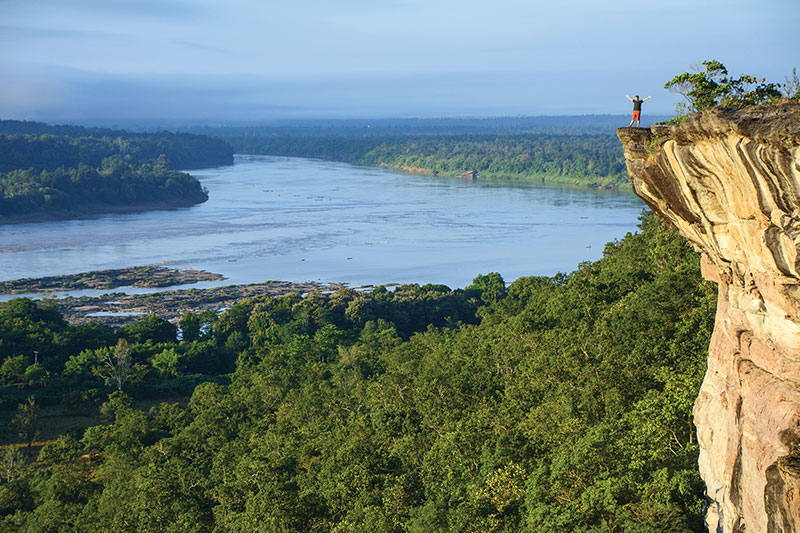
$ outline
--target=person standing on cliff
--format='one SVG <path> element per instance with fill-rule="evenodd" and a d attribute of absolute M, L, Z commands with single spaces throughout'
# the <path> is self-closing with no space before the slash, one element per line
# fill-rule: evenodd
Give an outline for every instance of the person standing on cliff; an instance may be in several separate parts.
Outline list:
<path fill-rule="evenodd" d="M 637 124 L 638 128 L 640 124 L 641 106 L 643 102 L 651 98 L 653 96 L 649 96 L 641 100 L 637 94 L 633 99 L 628 95 L 625 96 L 633 102 L 633 113 L 631 123 L 630 121 L 629 127 L 633 126 L 634 120 Z"/>

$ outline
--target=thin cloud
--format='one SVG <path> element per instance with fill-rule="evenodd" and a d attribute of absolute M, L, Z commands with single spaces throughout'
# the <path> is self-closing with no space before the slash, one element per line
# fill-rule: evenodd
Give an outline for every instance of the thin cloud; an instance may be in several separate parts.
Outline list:
<path fill-rule="evenodd" d="M 676 97 L 663 89 L 664 81 L 702 59 L 717 58 L 731 69 L 782 81 L 795 64 L 796 32 L 791 33 L 800 2 L 779 13 L 742 1 L 720 12 L 727 0 L 710 0 L 706 3 L 678 0 L 670 4 L 645 4 L 636 8 L 637 24 L 645 34 L 663 26 L 682 36 L 668 48 L 655 39 L 630 40 L 628 3 L 576 0 L 574 9 L 520 0 L 498 0 L 490 5 L 476 0 L 345 0 L 335 3 L 324 0 L 229 0 L 0 0 L 0 105 L 0 116 L 60 113 L 83 117 L 143 116 L 230 119 L 294 113 L 333 115 L 556 114 L 614 113 L 627 110 L 626 93 L 654 94 L 647 112 L 669 112 Z M 712 16 L 718 24 L 703 27 L 695 21 Z M 762 35 L 753 41 L 741 35 Z"/>
<path fill-rule="evenodd" d="M 106 15 L 128 17 L 133 16 L 145 18 L 186 20 L 205 17 L 217 10 L 216 6 L 195 1 L 185 0 L 71 0 L 68 4 L 63 0 L 37 0 L 35 4 L 37 10 L 44 11 L 60 11 L 68 8 L 70 12 L 84 11 L 94 17 Z M 31 6 L 30 0 L 6 0 L 2 8 L 7 11 L 29 11 Z"/>
<path fill-rule="evenodd" d="M 178 40 L 179 41 L 171 41 L 172 45 L 173 44 L 206 52 L 210 52 L 229 55 L 233 52 L 231 50 L 218 47 L 211 46 L 204 44 L 194 42 Z"/>
<path fill-rule="evenodd" d="M 109 39 L 119 39 L 121 35 L 113 33 L 91 30 L 76 30 L 60 28 L 23 26 L 0 25 L 0 39 L 6 38 L 15 39 L 49 39 L 56 38 L 80 40 Z"/>

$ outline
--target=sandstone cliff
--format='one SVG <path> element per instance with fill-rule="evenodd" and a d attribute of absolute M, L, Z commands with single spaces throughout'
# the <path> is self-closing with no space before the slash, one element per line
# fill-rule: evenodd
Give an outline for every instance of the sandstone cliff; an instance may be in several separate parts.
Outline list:
<path fill-rule="evenodd" d="M 633 189 L 665 222 L 676 227 L 703 256 L 703 276 L 719 284 L 719 299 L 715 328 L 709 351 L 708 370 L 693 410 L 701 449 L 699 464 L 710 501 L 707 520 L 711 532 L 800 532 L 800 104 L 784 104 L 773 108 L 752 108 L 739 111 L 713 108 L 691 117 L 677 126 L 655 126 L 651 128 L 619 128 L 616 132 L 623 143 Z"/>

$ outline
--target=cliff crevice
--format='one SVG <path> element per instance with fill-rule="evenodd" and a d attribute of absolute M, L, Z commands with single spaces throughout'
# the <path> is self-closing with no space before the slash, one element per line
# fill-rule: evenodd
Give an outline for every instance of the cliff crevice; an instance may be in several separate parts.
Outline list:
<path fill-rule="evenodd" d="M 704 277 L 718 284 L 719 294 L 716 321 L 709 351 L 708 369 L 693 411 L 701 449 L 699 463 L 709 499 L 707 523 L 711 531 L 730 532 L 748 531 L 783 532 L 800 531 L 800 406 L 800 162 L 800 104 L 784 104 L 776 107 L 736 110 L 713 108 L 690 117 L 678 125 L 647 128 L 618 128 L 617 133 L 624 146 L 629 175 L 634 190 L 666 223 L 677 228 L 702 255 Z"/>

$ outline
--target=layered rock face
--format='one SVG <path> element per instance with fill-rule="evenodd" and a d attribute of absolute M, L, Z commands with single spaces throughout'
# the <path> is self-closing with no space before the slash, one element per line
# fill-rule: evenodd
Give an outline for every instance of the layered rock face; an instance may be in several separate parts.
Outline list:
<path fill-rule="evenodd" d="M 715 328 L 709 350 L 708 370 L 693 411 L 701 449 L 699 464 L 710 502 L 706 520 L 711 532 L 800 532 L 800 104 L 785 104 L 769 108 L 753 108 L 737 111 L 714 108 L 691 117 L 677 126 L 655 126 L 651 128 L 618 128 L 617 133 L 624 146 L 629 175 L 635 192 L 665 221 L 678 229 L 703 256 L 703 276 L 719 284 L 719 296 Z"/>

